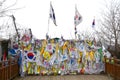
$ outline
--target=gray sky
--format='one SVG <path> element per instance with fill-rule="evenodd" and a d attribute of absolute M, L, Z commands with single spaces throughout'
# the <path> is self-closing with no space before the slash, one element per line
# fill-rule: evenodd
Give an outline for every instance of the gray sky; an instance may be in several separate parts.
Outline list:
<path fill-rule="evenodd" d="M 102 5 L 104 1 L 104 0 L 18 0 L 16 6 L 15 4 L 15 8 L 23 8 L 18 10 L 17 10 L 12 14 L 14 14 L 16 18 L 16 22 L 22 25 L 24 26 L 22 27 L 27 27 L 32 29 L 33 35 L 35 35 L 35 37 L 41 39 L 45 38 L 46 32 L 47 34 L 48 24 L 49 13 L 50 5 L 50 1 L 52 2 L 52 5 L 54 9 L 56 18 L 56 22 L 58 26 L 56 27 L 51 19 L 50 18 L 49 27 L 49 35 L 52 37 L 61 37 L 62 34 L 65 39 L 75 38 L 74 37 L 74 25 L 75 7 L 75 3 L 77 6 L 77 8 L 79 12 L 82 16 L 83 17 L 83 21 L 77 26 L 77 29 L 78 33 L 85 32 L 85 31 L 90 32 L 92 31 L 92 22 L 94 18 L 94 16 L 96 20 L 99 19 L 99 15 L 98 15 Z M 9 4 L 15 2 L 15 0 L 8 0 L 9 2 Z M 97 21 L 96 22 L 96 26 L 94 27 L 97 27 Z"/>

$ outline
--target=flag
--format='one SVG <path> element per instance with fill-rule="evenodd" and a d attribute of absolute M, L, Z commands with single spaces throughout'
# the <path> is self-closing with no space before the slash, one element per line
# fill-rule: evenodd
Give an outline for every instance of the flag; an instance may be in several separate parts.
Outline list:
<path fill-rule="evenodd" d="M 57 26 L 56 22 L 56 18 L 55 15 L 54 10 L 51 3 L 50 4 L 50 12 L 49 16 L 50 14 L 50 19 L 52 19 L 54 24 Z"/>
<path fill-rule="evenodd" d="M 82 20 L 82 17 L 78 11 L 76 7 L 75 6 L 75 11 L 74 22 L 75 26 L 79 25 Z"/>
<path fill-rule="evenodd" d="M 92 25 L 93 29 L 95 25 L 95 19 L 93 19 Z"/>
<path fill-rule="evenodd" d="M 7 54 L 5 50 L 3 56 L 3 61 L 6 61 L 7 59 Z"/>

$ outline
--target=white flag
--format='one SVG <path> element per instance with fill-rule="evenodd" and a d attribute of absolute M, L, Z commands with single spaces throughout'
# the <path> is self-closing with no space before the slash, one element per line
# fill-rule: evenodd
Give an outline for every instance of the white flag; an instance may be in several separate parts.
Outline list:
<path fill-rule="evenodd" d="M 50 17 L 53 21 L 56 26 L 57 26 L 56 22 L 56 18 L 55 15 L 54 10 L 51 3 L 50 4 Z"/>
<path fill-rule="evenodd" d="M 81 20 L 82 22 L 82 17 L 78 11 L 76 7 L 75 6 L 75 10 L 74 23 L 76 27 L 79 23 L 80 25 Z"/>

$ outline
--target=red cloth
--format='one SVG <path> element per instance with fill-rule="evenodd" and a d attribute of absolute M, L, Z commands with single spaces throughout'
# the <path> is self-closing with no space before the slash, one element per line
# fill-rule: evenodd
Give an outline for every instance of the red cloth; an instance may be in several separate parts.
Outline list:
<path fill-rule="evenodd" d="M 3 60 L 4 62 L 7 58 L 5 57 L 7 57 L 6 50 L 3 55 Z"/>

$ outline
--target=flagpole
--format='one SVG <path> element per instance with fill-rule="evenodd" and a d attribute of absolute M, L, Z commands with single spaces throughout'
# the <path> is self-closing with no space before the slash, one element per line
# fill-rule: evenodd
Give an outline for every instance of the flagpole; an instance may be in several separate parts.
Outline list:
<path fill-rule="evenodd" d="M 50 14 L 49 12 L 48 21 L 48 25 L 47 34 L 45 35 L 49 36 L 49 28 L 50 18 Z M 50 13 L 50 9 L 49 7 L 49 11 Z M 50 4 L 51 6 L 51 1 Z"/>
<path fill-rule="evenodd" d="M 71 32 L 70 31 L 70 35 L 73 40 L 73 38 Z"/>
<path fill-rule="evenodd" d="M 50 1 L 50 10 L 48 11 L 50 11 L 48 19 L 48 26 L 47 35 L 49 32 L 49 27 L 50 17 L 52 19 L 54 24 L 57 26 L 56 23 L 54 10 Z"/>
<path fill-rule="evenodd" d="M 47 35 L 49 32 L 49 26 L 50 18 L 48 16 L 48 24 Z"/>
<path fill-rule="evenodd" d="M 75 27 L 75 41 L 76 39 L 76 33 L 77 35 L 76 25 Z"/>
<path fill-rule="evenodd" d="M 76 36 L 77 32 L 76 23 L 75 26 L 75 41 L 77 37 Z M 76 8 L 77 5 L 75 3 L 75 16 L 76 14 L 76 10 L 77 6 Z"/>
<path fill-rule="evenodd" d="M 92 24 L 92 28 L 93 29 L 92 32 L 93 30 L 92 34 L 94 38 L 95 36 L 95 16 L 94 16 Z"/>

